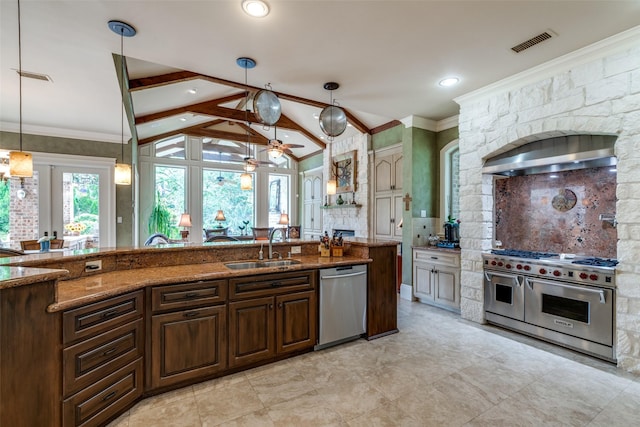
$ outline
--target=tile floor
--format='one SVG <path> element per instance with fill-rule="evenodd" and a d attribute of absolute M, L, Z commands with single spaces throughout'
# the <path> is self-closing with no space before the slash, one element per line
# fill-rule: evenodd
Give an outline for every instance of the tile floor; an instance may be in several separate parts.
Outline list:
<path fill-rule="evenodd" d="M 400 300 L 398 317 L 400 333 L 369 342 L 361 340 L 148 398 L 111 423 L 108 427 L 211 426 L 532 426 L 640 426 L 640 377 L 622 372 L 610 364 L 496 328 L 465 321 L 452 313 L 418 303 Z"/>

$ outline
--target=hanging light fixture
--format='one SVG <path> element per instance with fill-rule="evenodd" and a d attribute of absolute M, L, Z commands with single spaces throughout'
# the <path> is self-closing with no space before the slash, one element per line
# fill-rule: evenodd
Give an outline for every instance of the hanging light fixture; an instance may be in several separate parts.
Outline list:
<path fill-rule="evenodd" d="M 29 178 L 33 176 L 33 161 L 31 153 L 22 152 L 23 146 L 22 115 L 22 66 L 21 43 L 21 15 L 20 0 L 18 0 L 18 49 L 19 63 L 18 67 L 19 83 L 19 141 L 20 151 L 11 151 L 9 154 L 9 172 L 11 176 L 22 178 Z"/>
<path fill-rule="evenodd" d="M 334 171 L 333 163 L 331 153 L 331 143 L 329 143 L 329 154 L 328 158 L 329 164 L 329 178 L 326 185 L 326 195 L 335 195 L 337 191 L 337 181 L 335 176 Z"/>
<path fill-rule="evenodd" d="M 256 63 L 252 58 L 242 57 L 236 60 L 236 63 L 245 70 L 245 88 L 246 92 L 245 107 L 245 120 L 247 127 L 247 136 L 246 153 L 244 168 L 245 172 L 240 175 L 240 184 L 241 190 L 249 191 L 253 189 L 252 184 L 252 176 L 249 172 L 255 171 L 256 165 L 250 161 L 250 135 L 249 131 L 250 127 L 250 123 L 248 119 L 248 114 L 249 92 L 247 85 L 248 84 L 247 69 L 256 67 Z"/>
<path fill-rule="evenodd" d="M 345 130 L 347 126 L 347 119 L 345 111 L 340 107 L 337 104 L 332 97 L 332 91 L 339 88 L 339 84 L 335 82 L 328 82 L 323 85 L 324 89 L 330 91 L 330 105 L 326 106 L 321 112 L 319 118 L 320 129 L 332 140 L 332 138 L 341 135 Z"/>
<path fill-rule="evenodd" d="M 126 70 L 125 69 L 125 62 L 123 50 L 124 37 L 132 37 L 136 35 L 136 31 L 134 27 L 122 21 L 113 20 L 108 22 L 109 28 L 115 33 L 120 35 L 121 39 L 121 54 L 120 52 L 121 68 L 120 85 L 122 106 L 121 107 L 121 163 L 116 162 L 115 167 L 115 184 L 120 185 L 131 185 L 132 177 L 132 172 L 131 165 L 124 163 L 124 104 L 125 100 L 124 93 L 124 82 Z"/>

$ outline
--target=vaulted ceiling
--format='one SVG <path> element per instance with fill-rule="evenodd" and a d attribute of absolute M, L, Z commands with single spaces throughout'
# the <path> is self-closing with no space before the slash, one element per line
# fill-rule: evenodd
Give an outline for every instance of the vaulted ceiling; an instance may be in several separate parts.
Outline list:
<path fill-rule="evenodd" d="M 276 129 L 264 127 L 244 111 L 245 79 L 253 92 L 269 84 L 279 97 L 284 115 L 277 124 L 277 137 L 285 143 L 303 145 L 291 151 L 299 159 L 319 151 L 326 143 L 316 117 L 332 97 L 349 113 L 349 126 L 342 138 L 411 116 L 438 121 L 458 114 L 454 98 L 639 25 L 640 0 L 599 1 L 393 1 L 267 0 L 272 12 L 265 18 L 251 18 L 242 11 L 239 0 L 196 1 L 182 0 L 66 0 L 22 0 L 22 70 L 50 76 L 50 81 L 23 78 L 23 132 L 118 143 L 121 139 L 120 96 L 116 55 L 120 53 L 120 38 L 107 28 L 108 20 L 122 20 L 136 27 L 137 36 L 123 40 L 130 89 L 132 128 L 141 143 L 180 132 L 218 139 L 239 139 L 263 145 L 274 136 Z M 18 79 L 17 0 L 0 1 L 0 89 L 0 129 L 15 132 L 18 128 Z M 517 54 L 511 48 L 545 31 L 553 37 Z M 252 57 L 258 66 L 246 72 L 236 64 L 237 57 Z M 438 86 L 440 78 L 458 76 L 461 84 L 448 88 Z M 331 80 L 341 85 L 330 94 L 322 85 Z"/>

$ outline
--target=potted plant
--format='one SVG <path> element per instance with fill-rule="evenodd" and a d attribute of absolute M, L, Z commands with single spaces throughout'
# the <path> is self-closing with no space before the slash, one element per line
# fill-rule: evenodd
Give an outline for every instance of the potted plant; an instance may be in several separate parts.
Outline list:
<path fill-rule="evenodd" d="M 170 238 L 174 227 L 172 219 L 172 215 L 160 196 L 159 193 L 156 199 L 157 201 L 153 208 L 148 220 L 148 231 L 150 234 L 161 233 Z"/>

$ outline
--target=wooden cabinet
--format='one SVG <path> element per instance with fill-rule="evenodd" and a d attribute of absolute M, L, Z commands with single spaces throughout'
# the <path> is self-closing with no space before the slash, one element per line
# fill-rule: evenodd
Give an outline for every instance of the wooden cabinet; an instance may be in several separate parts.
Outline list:
<path fill-rule="evenodd" d="M 149 290 L 151 305 L 150 328 L 150 351 L 147 358 L 148 370 L 147 387 L 154 389 L 203 378 L 219 372 L 226 368 L 227 328 L 227 280 L 217 280 L 153 287 Z"/>
<path fill-rule="evenodd" d="M 435 250 L 413 249 L 413 287 L 414 295 L 419 301 L 455 311 L 459 313 L 460 307 L 460 254 Z"/>
<path fill-rule="evenodd" d="M 308 239 L 323 233 L 323 221 L 321 208 L 323 205 L 323 194 L 322 189 L 323 185 L 322 172 L 318 171 L 319 172 L 305 173 L 303 180 L 303 202 L 302 231 L 303 235 Z"/>
<path fill-rule="evenodd" d="M 375 215 L 374 228 L 374 236 L 377 238 L 383 238 L 402 239 L 402 229 L 397 227 L 402 218 L 403 200 L 402 190 L 403 158 L 402 153 L 396 153 L 376 158 L 374 166 L 374 211 Z"/>
<path fill-rule="evenodd" d="M 367 309 L 367 339 L 370 340 L 398 332 L 397 323 L 397 290 L 396 286 L 397 252 L 397 245 L 392 246 L 368 247 L 368 257 L 374 260 L 368 266 Z"/>
<path fill-rule="evenodd" d="M 312 348 L 316 342 L 316 271 L 302 271 L 231 279 L 229 284 L 231 301 L 229 305 L 229 367 L 237 367 L 271 359 L 285 354 Z"/>
<path fill-rule="evenodd" d="M 99 425 L 114 417 L 140 397 L 142 393 L 142 363 L 144 351 L 143 302 L 143 294 L 141 290 L 64 312 L 62 316 L 63 329 L 62 374 L 62 388 L 64 398 L 62 416 L 63 426 L 71 426 Z"/>

